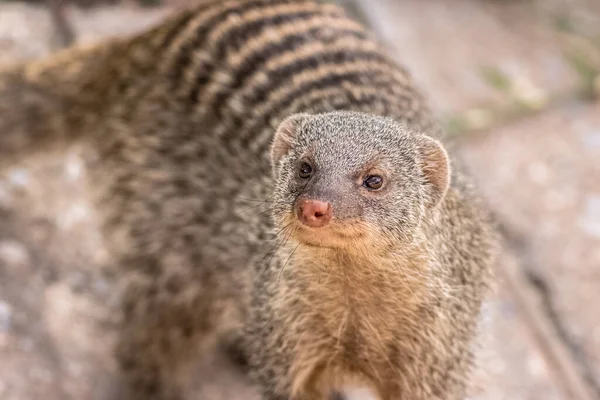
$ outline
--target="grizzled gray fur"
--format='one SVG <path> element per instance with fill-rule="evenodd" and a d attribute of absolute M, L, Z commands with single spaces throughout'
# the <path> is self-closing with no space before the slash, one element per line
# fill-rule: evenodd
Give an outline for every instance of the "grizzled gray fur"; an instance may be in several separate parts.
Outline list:
<path fill-rule="evenodd" d="M 76 141 L 94 148 L 100 157 L 90 171 L 94 200 L 103 222 L 104 236 L 125 286 L 122 305 L 124 320 L 115 352 L 123 380 L 124 400 L 179 400 L 189 362 L 197 356 L 203 339 L 215 335 L 244 363 L 259 385 L 265 400 L 354 399 L 361 395 L 373 399 L 462 399 L 470 377 L 471 346 L 494 252 L 494 235 L 487 212 L 447 153 L 426 104 L 411 79 L 366 30 L 336 6 L 301 0 L 209 0 L 133 37 L 63 51 L 48 58 L 0 71 L 0 165 L 36 152 L 61 149 Z"/>

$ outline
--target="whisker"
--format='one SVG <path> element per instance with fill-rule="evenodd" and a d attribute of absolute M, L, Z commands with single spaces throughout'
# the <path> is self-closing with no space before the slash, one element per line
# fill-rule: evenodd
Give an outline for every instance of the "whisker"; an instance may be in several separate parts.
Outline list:
<path fill-rule="evenodd" d="M 300 245 L 300 243 L 298 243 L 286 261 L 281 268 L 280 271 L 278 279 L 278 283 L 280 280 L 285 267 L 289 262 Z"/>
<path fill-rule="evenodd" d="M 280 234 L 286 230 L 291 224 L 292 223 L 288 223 L 288 224 L 275 233 L 274 233 L 272 238 L 268 239 L 265 243 L 265 244 L 269 244 L 280 237 Z M 267 251 L 264 256 L 260 259 L 258 263 L 258 267 L 261 267 L 260 266 L 271 253 L 275 249 L 275 245 L 272 245 Z"/>
<path fill-rule="evenodd" d="M 256 215 L 258 216 L 262 216 L 274 210 L 276 208 L 274 207 L 269 207 L 268 209 L 264 210 L 258 214 Z"/>
<path fill-rule="evenodd" d="M 250 199 L 236 196 L 236 200 L 237 199 L 250 202 L 270 203 L 274 202 L 272 201 L 274 200 L 268 200 L 254 199 Z"/>
<path fill-rule="evenodd" d="M 284 243 L 287 243 L 287 241 L 291 235 L 292 230 L 287 230 L 293 222 L 290 222 L 283 227 L 279 232 L 277 232 L 273 238 L 268 241 L 276 240 L 283 231 L 284 235 L 283 240 L 279 241 L 277 245 L 269 251 L 267 253 L 262 260 L 258 263 L 258 268 L 260 268 L 264 262 L 265 266 L 262 270 L 266 270 L 274 256 Z"/>
<path fill-rule="evenodd" d="M 265 203 L 261 203 L 256 205 L 250 206 L 241 210 L 239 210 L 240 213 L 244 213 L 251 210 L 259 207 L 265 205 Z M 270 207 L 269 210 L 271 210 L 274 208 Z"/>
<path fill-rule="evenodd" d="M 292 230 L 289 230 L 284 237 L 284 238 L 279 244 L 276 249 L 272 252 L 270 257 L 267 262 L 265 268 L 269 268 L 268 267 L 278 251 L 284 246 L 286 245 L 293 232 Z"/>
<path fill-rule="evenodd" d="M 285 226 L 275 233 L 273 238 L 269 239 L 269 241 L 271 241 L 276 238 L 278 237 L 278 235 L 293 224 L 293 221 L 285 225 Z"/>

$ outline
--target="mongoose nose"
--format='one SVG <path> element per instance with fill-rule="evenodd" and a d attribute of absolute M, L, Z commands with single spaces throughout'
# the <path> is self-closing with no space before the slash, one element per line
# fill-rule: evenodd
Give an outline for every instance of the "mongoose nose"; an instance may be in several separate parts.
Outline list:
<path fill-rule="evenodd" d="M 297 216 L 302 223 L 310 227 L 317 228 L 327 225 L 331 219 L 332 215 L 332 207 L 330 203 L 317 200 L 311 200 L 305 199 L 299 201 L 297 205 Z"/>

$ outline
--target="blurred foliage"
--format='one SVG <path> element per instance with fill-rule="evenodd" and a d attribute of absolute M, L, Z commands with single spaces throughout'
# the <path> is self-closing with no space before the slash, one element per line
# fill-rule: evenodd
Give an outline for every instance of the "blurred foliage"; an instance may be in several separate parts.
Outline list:
<path fill-rule="evenodd" d="M 598 67 L 591 59 L 588 54 L 578 49 L 570 49 L 566 52 L 567 59 L 575 70 L 578 72 L 582 83 L 585 97 L 594 98 L 598 95 L 597 90 L 598 78 L 600 75 L 600 71 Z"/>
<path fill-rule="evenodd" d="M 499 90 L 504 91 L 509 91 L 511 84 L 509 77 L 502 71 L 498 68 L 494 66 L 482 66 L 480 69 L 480 73 L 483 79 L 489 84 L 493 87 Z"/>

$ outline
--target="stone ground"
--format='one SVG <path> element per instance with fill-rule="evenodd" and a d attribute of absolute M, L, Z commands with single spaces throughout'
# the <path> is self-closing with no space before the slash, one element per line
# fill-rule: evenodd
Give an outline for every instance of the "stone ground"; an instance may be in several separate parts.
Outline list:
<path fill-rule="evenodd" d="M 483 335 L 478 351 L 479 363 L 472 400 L 600 399 L 600 289 L 600 111 L 600 2 L 589 0 L 502 1 L 498 0 L 339 0 L 380 35 L 429 95 L 436 111 L 456 140 L 456 150 L 469 167 L 499 219 L 507 240 L 504 253 L 496 268 L 497 281 L 493 296 L 484 308 Z M 85 159 L 94 156 L 83 149 L 72 149 L 67 155 L 27 160 L 0 174 L 0 400 L 111 399 L 115 367 L 109 351 L 114 341 L 116 291 L 111 282 L 110 258 L 103 250 L 93 212 L 86 199 Z M 40 6 L 0 1 L 0 64 L 40 57 L 53 52 L 58 42 L 50 13 Z M 133 32 L 155 23 L 175 8 L 175 1 L 170 7 L 140 8 L 132 4 L 66 10 L 78 43 Z M 256 399 L 252 386 L 217 353 L 211 352 L 197 368 L 197 385 L 189 390 L 190 398 L 213 399 Z"/>

